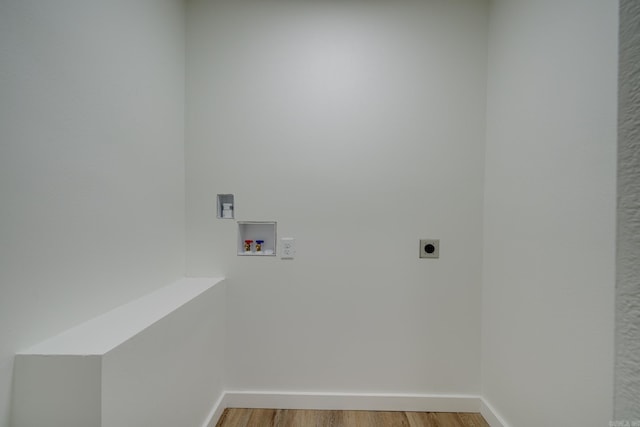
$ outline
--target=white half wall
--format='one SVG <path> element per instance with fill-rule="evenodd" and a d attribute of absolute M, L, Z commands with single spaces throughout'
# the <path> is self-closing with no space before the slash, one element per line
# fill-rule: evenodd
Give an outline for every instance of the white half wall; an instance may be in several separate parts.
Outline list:
<path fill-rule="evenodd" d="M 486 65 L 486 3 L 478 0 L 373 2 L 207 1 L 188 3 L 187 175 L 188 271 L 190 275 L 221 275 L 228 278 L 227 387 L 236 391 L 357 393 L 477 394 L 480 389 L 480 296 Z M 215 219 L 216 193 L 234 193 L 236 220 L 278 221 L 278 236 L 297 238 L 297 258 L 287 261 L 271 257 L 237 257 L 235 221 Z M 418 260 L 419 238 L 441 238 L 440 260 Z"/>
<path fill-rule="evenodd" d="M 178 0 L 104 1 L 59 0 L 55 1 L 7 0 L 0 2 L 0 214 L 0 427 L 8 427 L 13 354 L 96 315 L 184 276 L 184 3 Z"/>
<path fill-rule="evenodd" d="M 11 427 L 103 427 L 101 413 L 102 379 L 102 357 L 97 355 L 28 355 L 15 357 L 15 375 Z"/>
<path fill-rule="evenodd" d="M 12 427 L 93 427 L 152 426 L 164 427 L 185 426 L 203 426 L 211 419 L 215 402 L 223 398 L 223 387 L 225 327 L 225 282 L 219 278 L 184 278 L 174 283 L 110 311 L 16 355 L 12 420 Z"/>
<path fill-rule="evenodd" d="M 608 0 L 493 0 L 490 24 L 484 239 L 482 397 L 508 425 L 515 427 L 607 425 L 612 418 L 615 255 L 616 117 L 618 2 Z"/>
<path fill-rule="evenodd" d="M 104 355 L 102 367 L 102 427 L 143 426 L 171 427 L 180 426 L 201 427 L 207 422 L 215 402 L 222 396 L 225 364 L 224 354 L 225 334 L 225 283 L 221 282 L 116 348 Z"/>
<path fill-rule="evenodd" d="M 615 417 L 616 421 L 640 424 L 640 226 L 640 3 L 633 0 L 620 0 L 619 123 L 618 164 L 618 218 L 616 316 L 616 363 L 615 386 Z"/>

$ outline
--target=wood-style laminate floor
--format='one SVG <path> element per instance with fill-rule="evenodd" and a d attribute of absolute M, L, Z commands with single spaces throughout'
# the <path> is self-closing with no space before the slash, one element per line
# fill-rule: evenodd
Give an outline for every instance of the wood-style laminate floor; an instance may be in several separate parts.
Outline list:
<path fill-rule="evenodd" d="M 444 413 L 420 412 L 351 411 L 313 410 L 246 409 L 245 409 L 227 408 L 224 412 L 216 427 L 490 427 L 479 413 Z"/>

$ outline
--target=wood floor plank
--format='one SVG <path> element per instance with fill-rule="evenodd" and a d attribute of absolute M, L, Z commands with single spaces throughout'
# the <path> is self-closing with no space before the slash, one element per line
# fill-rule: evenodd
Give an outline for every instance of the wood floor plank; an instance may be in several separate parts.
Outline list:
<path fill-rule="evenodd" d="M 463 427 L 490 427 L 489 425 L 479 413 L 459 413 L 458 416 L 460 418 Z"/>
<path fill-rule="evenodd" d="M 409 422 L 409 427 L 439 427 L 433 420 L 427 412 L 406 412 L 406 415 Z"/>
<path fill-rule="evenodd" d="M 431 418 L 436 422 L 436 427 L 461 427 L 462 425 L 457 413 L 430 413 Z"/>
<path fill-rule="evenodd" d="M 405 412 L 365 411 L 344 411 L 344 417 L 342 425 L 339 427 L 385 427 L 389 426 L 400 427 L 410 427 Z"/>
<path fill-rule="evenodd" d="M 334 410 L 330 411 L 313 411 L 320 414 L 317 415 L 318 421 L 316 425 L 318 427 L 324 426 L 335 427 L 342 427 L 344 424 L 344 420 L 343 411 L 337 411 Z"/>
<path fill-rule="evenodd" d="M 376 421 L 376 425 L 382 427 L 390 426 L 405 427 L 409 427 L 409 423 L 405 412 L 387 412 L 381 411 L 379 412 L 374 412 Z"/>
<path fill-rule="evenodd" d="M 344 424 L 342 422 L 341 411 L 331 411 L 301 410 L 279 410 L 274 422 L 274 426 L 283 427 L 301 427 L 305 426 L 314 427 L 340 427 Z"/>
<path fill-rule="evenodd" d="M 244 409 L 240 410 L 228 408 L 224 410 L 223 414 L 215 427 L 246 427 L 248 421 L 251 415 L 252 409 Z"/>
<path fill-rule="evenodd" d="M 273 426 L 277 411 L 276 409 L 253 409 L 250 417 L 247 422 L 246 427 L 258 427 Z"/>
<path fill-rule="evenodd" d="M 356 411 L 302 410 L 272 409 L 225 409 L 217 427 L 490 427 L 479 413 L 449 413 L 415 412 Z"/>
<path fill-rule="evenodd" d="M 344 411 L 343 427 L 364 427 L 373 425 L 374 420 L 372 414 L 366 411 Z"/>

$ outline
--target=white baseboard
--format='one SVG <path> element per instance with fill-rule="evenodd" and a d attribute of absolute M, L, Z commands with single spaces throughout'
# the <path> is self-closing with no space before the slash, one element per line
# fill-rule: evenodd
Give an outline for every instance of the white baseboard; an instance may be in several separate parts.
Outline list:
<path fill-rule="evenodd" d="M 221 416 L 223 412 L 226 407 L 224 404 L 225 393 L 223 392 L 215 403 L 206 420 L 202 427 L 215 427 Z"/>
<path fill-rule="evenodd" d="M 485 399 L 481 399 L 480 412 L 490 426 L 491 427 L 509 427 L 509 426 L 495 410 Z"/>
<path fill-rule="evenodd" d="M 341 410 L 413 411 L 440 412 L 480 412 L 482 400 L 480 396 L 470 395 L 433 395 L 411 394 L 366 394 L 344 393 L 290 392 L 240 391 L 226 391 L 218 400 L 213 408 L 207 421 L 203 427 L 214 427 L 222 414 L 225 408 L 265 408 L 288 409 Z"/>

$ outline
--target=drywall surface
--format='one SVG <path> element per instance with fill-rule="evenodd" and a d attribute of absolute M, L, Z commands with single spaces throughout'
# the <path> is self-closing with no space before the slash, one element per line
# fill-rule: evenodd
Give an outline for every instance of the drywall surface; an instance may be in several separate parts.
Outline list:
<path fill-rule="evenodd" d="M 620 5 L 620 21 L 619 104 L 618 181 L 617 285 L 616 294 L 616 361 L 615 384 L 615 420 L 640 423 L 640 228 L 640 3 L 632 0 L 621 0 Z"/>
<path fill-rule="evenodd" d="M 482 396 L 510 426 L 531 427 L 546 425 L 608 425 L 612 415 L 615 246 L 617 34 L 617 2 L 606 0 L 497 0 L 493 2 L 490 23 L 484 238 Z"/>
<path fill-rule="evenodd" d="M 102 369 L 101 356 L 67 355 L 52 357 L 48 355 L 23 355 L 15 359 L 15 377 L 20 379 L 14 383 L 13 406 L 11 427 L 41 427 L 45 426 L 86 427 L 103 427 L 101 419 L 101 385 Z"/>
<path fill-rule="evenodd" d="M 118 307 L 27 349 L 17 354 L 44 355 L 63 355 L 70 354 L 93 355 L 103 355 L 175 311 L 185 304 L 195 299 L 224 279 L 221 278 L 182 278 L 171 284 Z"/>
<path fill-rule="evenodd" d="M 15 362 L 12 427 L 71 426 L 148 426 L 204 425 L 212 412 L 214 404 L 222 395 L 222 382 L 224 366 L 225 316 L 225 285 L 221 278 L 185 278 L 110 311 L 16 356 Z"/>
<path fill-rule="evenodd" d="M 102 373 L 102 427 L 143 426 L 173 427 L 178 426 L 204 426 L 215 402 L 222 396 L 223 386 L 225 328 L 225 283 L 221 282 L 189 301 L 126 342 L 107 353 L 103 358 Z"/>
<path fill-rule="evenodd" d="M 486 65 L 486 3 L 476 0 L 379 2 L 193 1 L 188 6 L 187 103 L 187 169 L 188 275 L 227 276 L 227 388 L 236 391 L 475 394 L 480 391 L 480 296 Z M 237 257 L 237 222 L 215 218 L 216 194 L 235 194 L 235 220 L 278 221 L 278 237 L 296 237 L 297 258 L 287 261 L 274 257 Z M 418 260 L 419 238 L 439 238 L 441 243 L 439 260 Z"/>
<path fill-rule="evenodd" d="M 168 284 L 184 274 L 184 4 L 176 0 L 111 1 L 89 2 L 77 0 L 46 2 L 34 0 L 7 0 L 0 3 L 0 208 L 0 426 L 7 427 L 12 361 L 14 353 L 156 288 Z"/>

